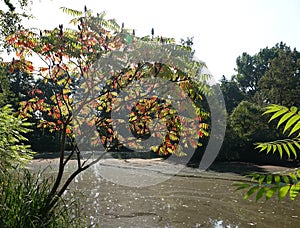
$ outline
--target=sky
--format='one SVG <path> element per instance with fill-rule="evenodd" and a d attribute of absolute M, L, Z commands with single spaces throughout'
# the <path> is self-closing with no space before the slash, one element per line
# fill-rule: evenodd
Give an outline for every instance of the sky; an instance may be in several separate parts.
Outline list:
<path fill-rule="evenodd" d="M 215 79 L 218 80 L 224 75 L 229 79 L 235 73 L 236 63 L 236 58 L 246 52 L 252 55 L 259 52 L 261 48 L 272 47 L 277 43 L 282 41 L 292 48 L 300 49 L 300 0 L 186 0 L 182 1 L 174 0 L 150 0 L 146 1 L 138 0 L 68 0 L 33 0 L 32 13 L 36 18 L 26 25 L 43 29 L 51 29 L 63 23 L 66 28 L 71 17 L 61 12 L 60 7 L 64 6 L 72 9 L 83 10 L 85 5 L 95 13 L 106 11 L 107 19 L 115 18 L 119 24 L 124 23 L 126 28 L 135 29 L 137 36 L 151 35 L 151 28 L 155 28 L 155 35 L 170 37 L 174 37 L 179 42 L 181 38 L 194 37 L 194 44 L 195 54 L 197 58 L 205 62 L 209 70 Z"/>

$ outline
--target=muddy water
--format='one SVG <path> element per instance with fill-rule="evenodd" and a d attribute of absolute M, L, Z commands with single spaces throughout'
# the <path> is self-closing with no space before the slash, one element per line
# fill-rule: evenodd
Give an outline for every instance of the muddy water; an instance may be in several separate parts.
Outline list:
<path fill-rule="evenodd" d="M 253 227 L 300 227 L 300 200 L 299 198 L 292 202 L 287 199 L 285 199 L 279 203 L 276 199 L 265 201 L 255 202 L 254 196 L 248 200 L 244 200 L 242 196 L 242 192 L 234 192 L 234 183 L 244 179 L 241 176 L 233 173 L 221 173 L 212 171 L 206 172 L 199 172 L 199 170 L 185 168 L 175 176 L 171 175 L 163 182 L 153 185 L 145 187 L 133 187 L 121 185 L 107 180 L 99 175 L 99 168 L 100 165 L 83 173 L 72 183 L 72 187 L 76 188 L 79 192 L 83 194 L 81 201 L 89 218 L 91 223 L 97 224 L 101 227 Z M 109 170 L 116 176 L 121 175 L 128 175 L 125 170 L 124 166 L 112 164 L 113 169 Z M 142 168 L 131 171 L 131 179 L 144 172 L 150 171 Z M 161 171 L 159 175 L 169 175 Z M 70 166 L 69 170 L 75 167 Z M 35 169 L 39 166 L 35 164 Z"/>

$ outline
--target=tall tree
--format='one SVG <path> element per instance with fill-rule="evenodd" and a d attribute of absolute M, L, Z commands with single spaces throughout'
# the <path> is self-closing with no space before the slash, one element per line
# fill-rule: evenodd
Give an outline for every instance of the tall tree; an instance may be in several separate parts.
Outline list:
<path fill-rule="evenodd" d="M 270 48 L 266 47 L 267 48 L 262 49 L 256 54 L 252 56 L 247 53 L 243 53 L 242 56 L 239 56 L 236 61 L 237 67 L 237 72 L 236 79 L 239 85 L 240 90 L 245 94 L 248 100 L 253 100 L 255 94 L 259 89 L 258 83 L 262 77 L 266 72 L 269 69 L 271 60 L 278 56 L 280 50 L 285 51 L 289 51 L 290 49 L 286 44 L 282 43 L 277 43 L 274 47 Z"/>
<path fill-rule="evenodd" d="M 259 88 L 259 91 L 257 91 L 256 96 L 262 101 L 266 103 L 271 103 L 290 107 L 295 106 L 300 107 L 300 54 L 295 48 L 294 51 L 284 50 L 280 50 L 278 56 L 271 60 L 269 68 L 260 80 L 258 84 Z"/>

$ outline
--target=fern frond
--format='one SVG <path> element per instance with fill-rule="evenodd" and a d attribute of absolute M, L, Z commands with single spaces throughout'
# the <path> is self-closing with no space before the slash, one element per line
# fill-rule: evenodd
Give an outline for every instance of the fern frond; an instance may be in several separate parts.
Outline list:
<path fill-rule="evenodd" d="M 263 115 L 272 113 L 272 115 L 268 122 L 270 122 L 275 119 L 280 118 L 278 122 L 277 127 L 278 128 L 282 125 L 284 125 L 284 128 L 283 133 L 288 132 L 286 131 L 290 130 L 289 136 L 290 136 L 295 133 L 297 133 L 300 129 L 300 112 L 296 112 L 298 111 L 296 107 L 292 107 L 289 109 L 286 107 L 278 105 L 271 105 L 269 106 L 268 106 L 266 111 L 263 114 Z"/>
<path fill-rule="evenodd" d="M 237 187 L 235 191 L 246 189 L 248 189 L 244 196 L 245 199 L 249 198 L 252 195 L 256 193 L 256 201 L 260 200 L 265 194 L 266 200 L 270 199 L 277 191 L 278 195 L 278 200 L 281 200 L 289 194 L 290 199 L 293 200 L 297 197 L 300 191 L 300 170 L 295 170 L 294 172 L 290 172 L 285 174 L 254 174 L 249 176 L 252 177 L 252 184 L 248 183 L 239 183 L 233 184 Z"/>
<path fill-rule="evenodd" d="M 267 154 L 272 151 L 273 153 L 278 152 L 279 152 L 281 159 L 284 151 L 290 158 L 290 153 L 291 151 L 296 159 L 297 157 L 297 151 L 299 151 L 300 149 L 300 139 L 299 137 L 295 137 L 297 138 L 289 139 L 278 140 L 270 142 L 256 143 L 256 149 L 260 149 L 260 152 L 265 151 L 266 151 Z"/>
<path fill-rule="evenodd" d="M 78 16 L 76 17 L 81 16 L 82 16 L 83 12 L 82 14 L 82 11 L 80 11 L 72 9 L 65 7 L 60 7 L 60 8 L 63 12 L 72 16 Z"/>

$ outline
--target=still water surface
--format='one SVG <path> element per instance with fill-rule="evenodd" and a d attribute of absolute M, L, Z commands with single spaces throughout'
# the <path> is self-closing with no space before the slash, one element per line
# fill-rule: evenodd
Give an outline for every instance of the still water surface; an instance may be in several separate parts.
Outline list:
<path fill-rule="evenodd" d="M 283 227 L 300 228 L 300 201 L 299 197 L 293 202 L 287 198 L 279 202 L 275 198 L 268 201 L 255 202 L 254 196 L 248 200 L 243 200 L 243 192 L 234 192 L 234 183 L 244 180 L 244 177 L 234 173 L 226 172 L 222 173 L 213 171 L 201 172 L 197 169 L 185 168 L 176 175 L 169 175 L 165 172 L 155 172 L 159 175 L 169 176 L 165 181 L 154 185 L 143 187 L 136 187 L 120 185 L 118 181 L 110 181 L 100 175 L 104 166 L 110 173 L 112 178 L 115 177 L 123 180 L 135 179 L 143 173 L 149 173 L 149 163 L 146 170 L 142 165 L 137 169 L 133 169 L 113 163 L 109 165 L 105 162 L 99 164 L 92 168 L 87 170 L 76 178 L 71 187 L 74 188 L 83 195 L 81 201 L 89 218 L 91 223 L 97 224 L 101 227 L 211 227 L 215 228 L 228 227 L 272 227 L 279 228 Z M 35 162 L 32 168 L 37 169 L 45 167 L 45 162 Z M 74 168 L 76 164 L 72 163 L 67 169 L 67 173 Z M 52 163 L 54 174 L 56 164 Z M 174 168 L 183 168 L 178 166 Z"/>

